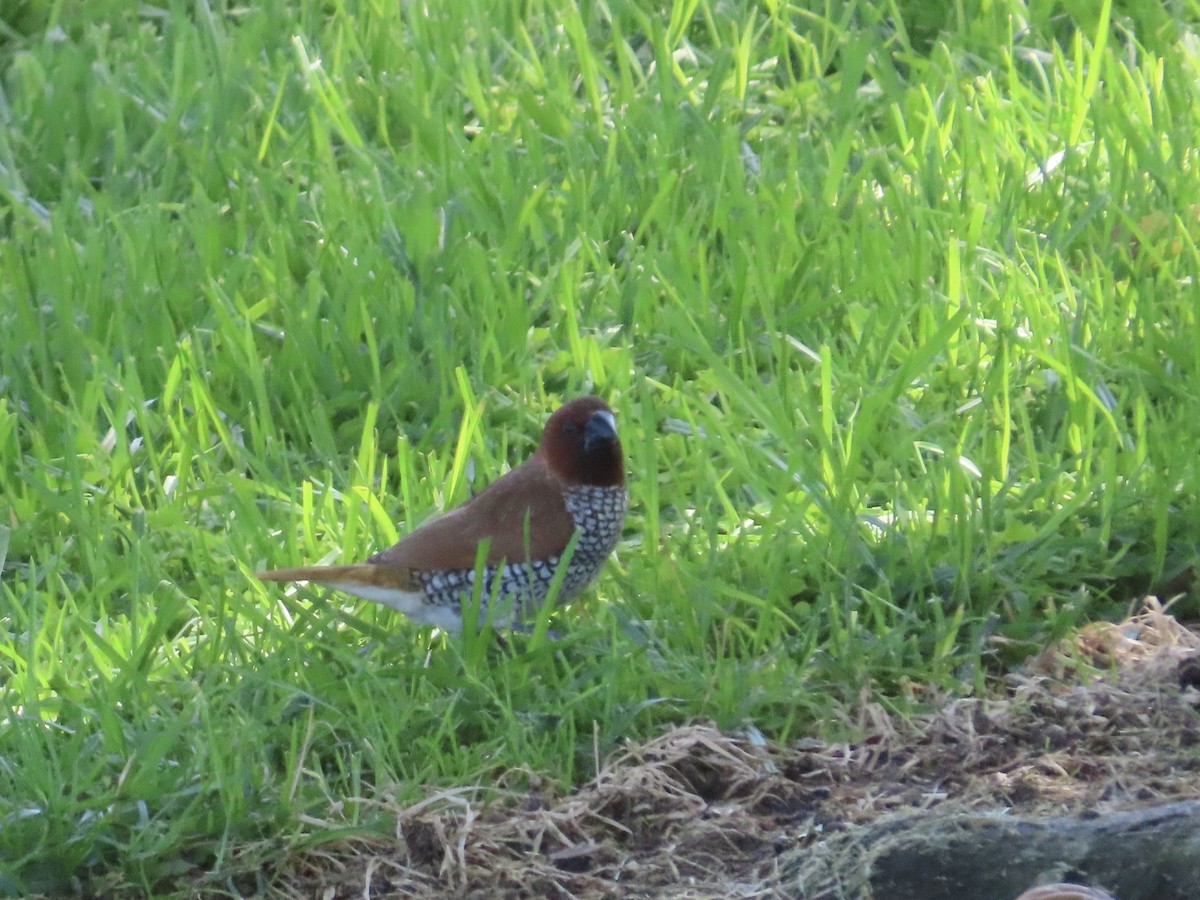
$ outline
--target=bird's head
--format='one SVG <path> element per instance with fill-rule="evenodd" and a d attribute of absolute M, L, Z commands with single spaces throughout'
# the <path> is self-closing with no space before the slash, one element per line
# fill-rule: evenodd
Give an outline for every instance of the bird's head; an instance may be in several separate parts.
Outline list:
<path fill-rule="evenodd" d="M 624 485 L 624 463 L 614 415 L 606 403 L 598 397 L 590 396 L 571 401 L 554 412 L 546 423 L 539 449 L 553 472 L 567 484 L 605 487 Z"/>

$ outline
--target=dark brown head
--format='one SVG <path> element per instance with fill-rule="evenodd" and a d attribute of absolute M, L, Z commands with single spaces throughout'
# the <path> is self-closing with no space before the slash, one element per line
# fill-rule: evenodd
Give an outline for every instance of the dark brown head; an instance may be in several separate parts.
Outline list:
<path fill-rule="evenodd" d="M 551 470 L 568 484 L 604 487 L 624 485 L 624 463 L 614 415 L 606 403 L 597 397 L 591 396 L 571 401 L 553 413 L 547 422 L 538 451 L 546 460 Z"/>

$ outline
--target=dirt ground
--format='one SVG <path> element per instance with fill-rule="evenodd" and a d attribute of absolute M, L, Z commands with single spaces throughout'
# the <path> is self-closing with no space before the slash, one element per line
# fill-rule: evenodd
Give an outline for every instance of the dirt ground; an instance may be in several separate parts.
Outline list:
<path fill-rule="evenodd" d="M 1200 636 L 1183 626 L 1152 598 L 1140 614 L 1123 623 L 1094 625 L 1030 661 L 994 697 L 946 700 L 937 713 L 899 722 L 874 705 L 861 710 L 864 738 L 856 743 L 772 746 L 754 734 L 724 734 L 702 725 L 679 728 L 613 758 L 592 782 L 565 796 L 514 791 L 508 801 L 480 802 L 483 792 L 464 789 L 439 793 L 410 808 L 396 809 L 396 840 L 332 843 L 280 862 L 274 894 L 282 897 L 649 898 L 951 898 L 1012 900 L 1031 887 L 1052 882 L 1091 883 L 1094 893 L 1045 888 L 1027 900 L 1115 897 L 1119 900 L 1200 896 L 1200 777 Z"/>

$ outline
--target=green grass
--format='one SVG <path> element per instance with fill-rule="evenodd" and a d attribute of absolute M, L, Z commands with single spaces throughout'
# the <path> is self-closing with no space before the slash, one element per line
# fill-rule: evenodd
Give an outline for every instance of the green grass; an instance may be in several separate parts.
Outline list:
<path fill-rule="evenodd" d="M 971 692 L 1074 624 L 1120 613 L 1141 593 L 1185 585 L 1200 556 L 1200 294 L 1197 289 L 1200 6 L 985 3 L 682 3 L 653 10 L 635 2 L 165 2 L 15 0 L 0 16 L 0 892 L 170 893 L 197 882 L 212 891 L 254 891 L 280 854 L 356 829 L 393 833 L 371 799 L 417 800 L 437 786 L 491 783 L 520 765 L 566 785 L 590 777 L 598 754 L 693 719 L 756 727 L 777 741 L 837 731 L 863 696 L 905 711 L 913 684 Z M 634 498 L 626 542 L 585 604 L 560 616 L 561 643 L 439 638 L 365 602 L 255 582 L 256 568 L 361 558 L 526 457 L 559 400 L 593 390 L 619 412 Z M 1177 609 L 1198 612 L 1195 584 Z"/>

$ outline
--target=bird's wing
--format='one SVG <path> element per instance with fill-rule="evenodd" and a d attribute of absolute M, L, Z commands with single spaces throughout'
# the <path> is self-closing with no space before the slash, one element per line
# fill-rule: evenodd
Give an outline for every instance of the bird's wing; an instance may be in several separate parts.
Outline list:
<path fill-rule="evenodd" d="M 575 524 L 565 505 L 562 486 L 539 455 L 509 472 L 464 504 L 425 524 L 390 548 L 371 557 L 369 562 L 386 566 L 421 570 L 438 569 L 470 569 L 475 566 L 477 549 L 484 540 L 490 541 L 487 562 L 541 560 L 563 552 L 575 530 Z"/>

